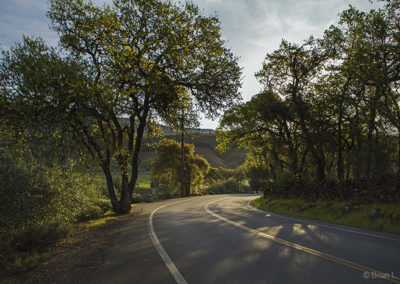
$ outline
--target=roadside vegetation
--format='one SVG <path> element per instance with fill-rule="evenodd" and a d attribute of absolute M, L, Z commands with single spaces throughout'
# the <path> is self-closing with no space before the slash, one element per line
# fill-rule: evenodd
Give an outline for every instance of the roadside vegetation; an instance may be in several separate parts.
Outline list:
<path fill-rule="evenodd" d="M 399 1 L 383 1 L 385 5 L 380 9 L 363 12 L 351 7 L 340 13 L 338 24 L 328 28 L 320 38 L 311 37 L 302 43 L 291 43 L 283 39 L 278 49 L 266 55 L 262 68 L 256 75 L 264 90 L 252 97 L 250 101 L 238 105 L 225 112 L 217 131 L 220 151 L 225 151 L 233 145 L 248 150 L 247 177 L 252 188 L 263 191 L 268 206 L 276 204 L 270 200 L 277 200 L 277 208 L 281 213 L 305 214 L 311 217 L 324 216 L 325 209 L 316 205 L 325 202 L 335 205 L 329 220 L 343 220 L 350 225 L 366 224 L 373 229 L 398 227 L 392 219 L 384 218 L 371 222 L 366 217 L 373 206 L 382 206 L 381 210 L 386 210 L 387 206 L 395 208 L 389 213 L 397 215 L 400 204 L 400 59 L 400 33 L 399 24 L 400 6 Z M 347 216 L 337 214 L 346 203 L 372 204 Z M 311 209 L 299 210 L 295 199 L 316 206 Z M 285 199 L 290 199 L 294 207 L 283 205 Z"/>
<path fill-rule="evenodd" d="M 372 230 L 389 233 L 400 234 L 400 206 L 395 204 L 367 202 L 345 201 L 328 201 L 320 200 L 312 201 L 300 199 L 284 199 L 259 197 L 251 203 L 259 209 L 293 216 L 300 217 L 332 223 Z"/>
<path fill-rule="evenodd" d="M 364 13 L 351 7 L 341 13 L 338 25 L 328 28 L 321 38 L 310 38 L 300 45 L 283 40 L 279 48 L 268 54 L 257 76 L 264 90 L 242 104 L 240 95 L 241 71 L 238 61 L 221 37 L 220 21 L 216 16 L 206 17 L 194 3 L 153 0 L 121 0 L 99 7 L 90 1 L 72 0 L 50 0 L 48 15 L 53 30 L 58 33 L 60 41 L 57 48 L 49 47 L 41 38 L 26 38 L 1 54 L 0 65 L 0 250 L 1 276 L 31 268 L 44 260 L 47 249 L 70 233 L 76 225 L 95 228 L 131 212 L 132 204 L 182 196 L 209 194 L 264 192 L 264 196 L 253 203 L 261 209 L 399 234 L 400 194 L 400 1 L 385 1 L 384 8 Z M 217 135 L 208 130 L 193 139 L 188 133 L 197 125 L 201 113 L 211 119 L 223 114 Z M 163 125 L 173 130 L 163 137 Z M 216 154 L 215 146 L 221 154 L 230 152 L 225 159 Z"/>
<path fill-rule="evenodd" d="M 232 144 L 247 149 L 250 153 L 253 164 L 263 170 L 263 181 L 267 182 L 281 179 L 319 183 L 329 180 L 343 181 L 400 173 L 400 126 L 399 121 L 400 46 L 398 22 L 400 7 L 398 1 L 388 1 L 384 9 L 361 12 L 352 7 L 340 14 L 339 25 L 329 27 L 321 38 L 310 38 L 299 44 L 282 40 L 279 49 L 267 54 L 262 68 L 256 76 L 265 89 L 246 103 L 240 104 L 225 112 L 218 131 L 219 149 L 223 151 Z"/>
<path fill-rule="evenodd" d="M 72 231 L 73 227 L 85 221 L 88 228 L 98 227 L 122 214 L 130 214 L 133 202 L 145 202 L 173 196 L 177 182 L 168 175 L 176 175 L 171 165 L 167 174 L 155 170 L 156 157 L 140 157 L 143 144 L 162 133 L 161 123 L 172 127 L 183 137 L 186 128 L 196 125 L 200 113 L 212 119 L 240 101 L 241 71 L 237 59 L 221 38 L 219 19 L 215 16 L 205 16 L 194 3 L 179 3 L 155 0 L 115 1 L 109 5 L 97 6 L 90 1 L 70 0 L 50 0 L 47 15 L 51 21 L 51 28 L 59 35 L 59 46 L 51 47 L 40 38 L 23 37 L 21 42 L 2 52 L 0 62 L 0 251 L 1 275 L 29 269 L 42 261 L 48 249 Z M 189 145 L 187 159 L 187 193 L 197 194 L 209 166 L 206 160 L 194 153 L 194 146 Z M 151 185 L 156 176 L 168 178 L 168 186 L 161 189 Z"/>
<path fill-rule="evenodd" d="M 102 193 L 104 184 L 97 182 L 86 175 L 75 171 L 68 171 L 56 166 L 50 166 L 42 164 L 26 153 L 22 156 L 14 152 L 13 156 L 0 155 L 0 212 L 0 257 L 1 275 L 23 272 L 41 263 L 45 257 L 46 251 L 60 240 L 69 234 L 74 224 L 96 219 L 98 223 L 104 217 L 109 218 L 112 207 L 109 200 Z"/>
<path fill-rule="evenodd" d="M 226 111 L 217 130 L 218 148 L 222 153 L 234 145 L 248 151 L 246 176 L 252 189 L 264 191 L 264 196 L 253 202 L 257 207 L 286 214 L 387 232 L 399 233 L 400 193 L 400 91 L 400 33 L 399 24 L 400 6 L 399 1 L 383 1 L 385 5 L 381 9 L 363 12 L 351 7 L 340 14 L 338 24 L 328 28 L 320 38 L 311 37 L 302 43 L 291 43 L 283 39 L 279 48 L 265 56 L 262 69 L 255 75 L 264 88 L 249 101 L 238 105 Z"/>

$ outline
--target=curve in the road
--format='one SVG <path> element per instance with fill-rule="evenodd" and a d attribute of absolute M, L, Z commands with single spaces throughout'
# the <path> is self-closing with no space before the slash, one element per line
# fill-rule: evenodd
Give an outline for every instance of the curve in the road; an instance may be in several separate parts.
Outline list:
<path fill-rule="evenodd" d="M 350 261 L 327 254 L 319 251 L 296 244 L 256 230 L 248 227 L 241 224 L 228 219 L 216 213 L 209 209 L 209 205 L 210 205 L 219 201 L 225 200 L 230 198 L 224 198 L 209 202 L 204 205 L 204 210 L 216 218 L 224 222 L 232 225 L 261 237 L 280 243 L 285 245 L 308 253 L 317 256 L 330 260 L 367 273 L 375 274 L 379 276 L 383 279 L 386 279 L 395 283 L 400 283 L 400 280 L 393 276 L 387 273 L 358 264 Z"/>
<path fill-rule="evenodd" d="M 180 201 L 167 204 L 159 207 L 153 210 L 149 217 L 149 229 L 148 231 L 153 243 L 164 262 L 174 278 L 178 284 L 187 284 L 187 282 L 175 265 L 165 250 L 158 238 L 154 230 L 153 221 L 153 217 L 156 212 L 160 209 L 165 207 L 168 206 L 187 201 L 188 200 L 182 200 L 184 201 Z"/>
<path fill-rule="evenodd" d="M 232 196 L 228 197 L 215 199 L 209 202 L 208 201 L 202 206 L 205 212 L 217 219 L 231 225 L 265 239 L 276 242 L 295 249 L 345 266 L 360 271 L 364 272 L 364 275 L 378 275 L 383 280 L 388 280 L 395 283 L 400 283 L 400 279 L 392 274 L 385 273 L 376 269 L 371 268 L 324 252 L 294 243 L 254 229 L 235 221 L 222 216 L 214 211 L 210 209 L 210 205 L 219 202 L 233 198 Z M 149 217 L 148 228 L 148 233 L 150 236 L 153 243 L 162 259 L 177 283 L 187 283 L 187 282 L 175 265 L 161 243 L 155 232 L 153 224 L 153 217 L 157 211 L 165 207 L 191 200 L 191 198 L 163 205 L 157 208 L 152 211 Z M 250 208 L 249 202 L 244 208 L 255 210 L 259 212 L 261 211 L 253 207 Z M 376 236 L 382 238 L 386 238 L 381 236 L 362 233 L 371 236 Z M 346 230 L 350 232 L 361 233 L 356 231 Z M 332 226 L 332 228 L 328 227 L 332 229 L 340 229 Z M 284 218 L 283 216 L 276 215 L 279 217 Z M 318 223 L 318 225 L 326 226 Z M 299 221 L 298 220 L 293 218 L 293 220 Z"/>

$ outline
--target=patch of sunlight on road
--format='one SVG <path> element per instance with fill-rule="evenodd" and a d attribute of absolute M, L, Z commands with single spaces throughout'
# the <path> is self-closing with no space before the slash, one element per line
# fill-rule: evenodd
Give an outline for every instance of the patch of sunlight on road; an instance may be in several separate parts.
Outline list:
<path fill-rule="evenodd" d="M 249 255 L 248 255 L 243 258 L 241 258 L 241 262 L 242 261 L 249 264 L 256 263 L 259 258 L 260 258 L 260 254 L 258 253 L 253 253 Z"/>
<path fill-rule="evenodd" d="M 309 224 L 307 225 L 307 229 L 308 229 L 316 234 L 320 240 L 327 242 L 334 243 L 332 242 L 338 243 L 340 242 L 340 238 L 338 236 L 334 236 L 330 235 L 330 236 L 327 235 L 322 233 L 318 233 L 319 227 L 316 225 Z"/>
<path fill-rule="evenodd" d="M 253 239 L 252 241 L 254 245 L 257 250 L 262 251 L 270 248 L 273 244 L 273 242 L 266 242 L 265 239 L 264 239 L 256 238 L 258 239 Z"/>
<path fill-rule="evenodd" d="M 313 231 L 319 228 L 315 225 L 313 225 L 309 224 L 308 226 L 307 224 L 307 228 Z"/>
<path fill-rule="evenodd" d="M 279 252 L 279 257 L 286 258 L 290 256 L 291 252 L 290 253 L 290 249 L 289 247 L 286 247 L 282 248 Z"/>
<path fill-rule="evenodd" d="M 294 224 L 293 225 L 293 233 L 299 235 L 306 235 L 306 231 L 304 229 L 302 224 L 296 224 L 298 223 Z"/>
<path fill-rule="evenodd" d="M 226 257 L 214 265 L 214 271 L 233 271 L 241 265 L 243 264 L 237 260 L 235 257 Z M 218 275 L 217 273 L 214 275 Z"/>
<path fill-rule="evenodd" d="M 191 251 L 191 252 L 187 254 L 188 258 L 190 259 L 200 257 L 208 254 L 210 252 L 208 251 L 203 249 L 199 249 L 197 250 Z"/>
<path fill-rule="evenodd" d="M 205 223 L 209 224 L 212 223 L 217 223 L 222 222 L 220 220 L 216 219 L 213 219 L 205 221 Z"/>
<path fill-rule="evenodd" d="M 314 256 L 314 257 L 307 254 L 299 253 L 296 251 L 294 254 L 292 250 L 292 257 L 289 265 L 287 266 L 296 271 L 296 273 L 301 273 L 299 272 L 304 271 L 304 267 L 311 267 L 316 264 L 319 260 L 318 257 Z"/>
<path fill-rule="evenodd" d="M 258 228 L 257 227 L 257 231 L 264 232 L 272 236 L 277 236 L 283 227 L 283 225 L 278 225 L 280 226 L 269 227 L 271 226 L 266 226 Z"/>

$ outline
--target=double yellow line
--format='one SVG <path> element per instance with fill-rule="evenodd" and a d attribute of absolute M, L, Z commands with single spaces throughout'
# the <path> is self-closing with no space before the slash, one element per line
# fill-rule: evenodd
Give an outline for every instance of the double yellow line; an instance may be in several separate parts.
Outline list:
<path fill-rule="evenodd" d="M 209 205 L 218 201 L 220 201 L 223 199 L 218 199 L 220 200 L 215 200 L 204 205 L 204 210 L 216 218 L 220 219 L 220 220 L 237 227 L 261 237 L 277 242 L 304 252 L 330 260 L 344 265 L 358 270 L 369 274 L 363 274 L 369 276 L 373 275 L 380 279 L 385 279 L 392 282 L 400 284 L 400 280 L 399 278 L 384 272 L 361 265 L 350 261 L 321 252 L 316 250 L 299 245 L 268 234 L 261 232 L 228 219 L 214 212 L 209 209 Z"/>

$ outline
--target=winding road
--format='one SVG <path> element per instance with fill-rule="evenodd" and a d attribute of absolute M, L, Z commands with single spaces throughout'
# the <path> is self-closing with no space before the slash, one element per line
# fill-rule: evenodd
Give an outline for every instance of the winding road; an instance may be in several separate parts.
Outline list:
<path fill-rule="evenodd" d="M 352 228 L 261 211 L 249 204 L 257 195 L 217 195 L 180 199 L 141 205 L 141 213 L 127 225 L 106 253 L 106 261 L 97 271 L 96 283 L 387 283 L 391 282 L 400 283 L 400 236 Z"/>

